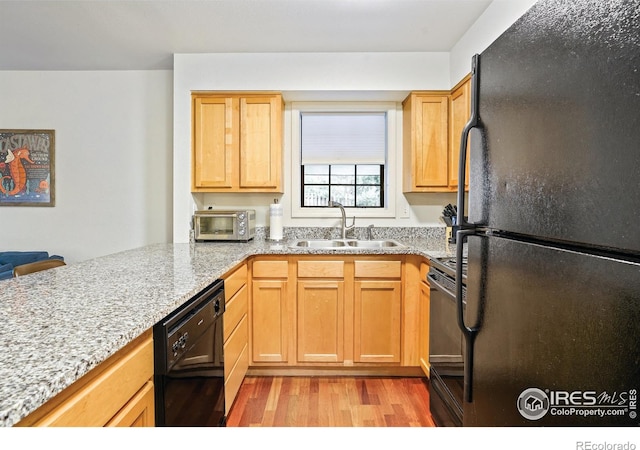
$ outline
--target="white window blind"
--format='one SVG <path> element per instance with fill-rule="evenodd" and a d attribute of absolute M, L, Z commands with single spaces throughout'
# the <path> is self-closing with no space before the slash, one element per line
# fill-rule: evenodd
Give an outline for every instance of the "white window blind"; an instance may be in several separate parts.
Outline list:
<path fill-rule="evenodd" d="M 301 161 L 302 165 L 311 164 L 385 164 L 387 143 L 387 135 L 386 112 L 357 112 L 351 113 L 329 112 L 301 112 Z"/>

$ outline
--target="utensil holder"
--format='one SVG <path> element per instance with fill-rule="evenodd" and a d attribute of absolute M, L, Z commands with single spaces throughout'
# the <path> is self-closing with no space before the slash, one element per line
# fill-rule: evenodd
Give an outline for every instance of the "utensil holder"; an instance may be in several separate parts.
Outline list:
<path fill-rule="evenodd" d="M 451 227 L 449 227 L 448 228 L 447 233 L 450 237 L 449 236 L 448 242 L 451 244 L 455 244 L 456 242 L 456 234 L 457 232 L 460 228 L 460 226 L 455 225 Z"/>

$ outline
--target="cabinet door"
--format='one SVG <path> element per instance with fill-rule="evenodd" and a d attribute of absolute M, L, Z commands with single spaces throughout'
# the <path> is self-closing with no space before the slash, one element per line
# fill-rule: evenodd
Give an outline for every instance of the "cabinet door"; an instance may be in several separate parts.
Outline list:
<path fill-rule="evenodd" d="M 276 191 L 281 190 L 282 147 L 282 101 L 280 95 L 265 97 L 244 97 L 240 99 L 240 142 L 239 185 L 240 191 L 247 190 Z"/>
<path fill-rule="evenodd" d="M 415 130 L 413 174 L 414 184 L 417 191 L 423 191 L 432 188 L 443 188 L 448 189 L 449 185 L 448 174 L 448 96 L 417 96 L 414 108 L 415 117 L 414 121 Z"/>
<path fill-rule="evenodd" d="M 420 281 L 420 316 L 419 339 L 419 361 L 422 369 L 426 376 L 429 376 L 429 371 L 430 367 L 429 360 L 429 332 L 430 310 L 430 287 L 425 283 Z"/>
<path fill-rule="evenodd" d="M 342 362 L 344 357 L 344 281 L 326 280 L 311 280 L 307 281 L 298 281 L 297 298 L 298 325 L 297 356 L 299 362 Z"/>
<path fill-rule="evenodd" d="M 252 362 L 287 362 L 288 329 L 287 324 L 287 282 L 283 280 L 252 280 L 252 333 L 251 337 L 252 347 Z"/>
<path fill-rule="evenodd" d="M 234 168 L 236 164 L 237 143 L 238 139 L 236 127 L 237 118 L 234 118 L 234 99 L 230 97 L 195 97 L 193 104 L 194 109 L 193 114 L 194 121 L 193 128 L 193 136 L 192 187 L 195 191 L 199 188 L 210 188 L 231 189 L 234 185 Z"/>
<path fill-rule="evenodd" d="M 452 92 L 451 99 L 451 107 L 449 125 L 450 123 L 450 150 L 449 173 L 449 182 L 451 187 L 457 190 L 458 178 L 460 147 L 462 131 L 469 119 L 470 115 L 470 78 Z M 467 182 L 464 187 L 468 190 L 468 167 L 469 159 L 467 154 L 465 171 Z"/>
<path fill-rule="evenodd" d="M 401 289 L 402 281 L 373 281 L 365 280 L 355 282 L 354 327 L 354 362 L 380 362 L 399 363 L 401 347 L 401 310 L 402 304 Z"/>
<path fill-rule="evenodd" d="M 153 424 L 153 417 L 138 420 L 137 418 L 146 407 L 153 412 L 153 343 L 151 329 L 138 338 L 41 407 L 19 422 L 18 426 L 52 426 L 63 427 L 104 426 L 114 421 L 126 425 L 137 423 Z M 149 401 L 149 390 L 151 394 L 151 406 L 147 406 Z"/>
<path fill-rule="evenodd" d="M 153 427 L 155 423 L 154 394 L 154 386 L 152 381 L 148 381 L 144 386 L 127 404 L 106 426 L 109 427 Z"/>

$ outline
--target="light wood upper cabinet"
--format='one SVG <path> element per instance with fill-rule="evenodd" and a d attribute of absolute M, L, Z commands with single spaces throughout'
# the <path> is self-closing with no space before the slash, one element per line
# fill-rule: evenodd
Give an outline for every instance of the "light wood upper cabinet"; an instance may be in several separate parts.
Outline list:
<path fill-rule="evenodd" d="M 449 125 L 450 129 L 450 148 L 449 155 L 450 159 L 449 166 L 449 181 L 450 185 L 455 186 L 457 191 L 460 148 L 461 138 L 462 132 L 470 116 L 470 76 L 467 76 L 454 88 L 450 97 L 451 100 Z M 467 153 L 465 167 L 466 177 L 465 190 L 468 190 L 468 186 L 469 158 Z"/>
<path fill-rule="evenodd" d="M 403 167 L 404 171 L 403 192 L 456 192 L 458 181 L 459 153 L 461 133 L 470 116 L 470 78 L 468 75 L 450 91 L 417 91 L 410 94 L 403 103 Z"/>
<path fill-rule="evenodd" d="M 404 192 L 419 192 L 450 191 L 448 176 L 449 149 L 448 144 L 448 121 L 449 99 L 447 93 L 420 93 L 414 92 L 403 102 L 403 158 L 404 172 L 403 188 Z"/>
<path fill-rule="evenodd" d="M 282 192 L 282 99 L 280 95 L 264 97 L 240 97 L 240 147 L 239 170 L 239 188 L 243 191 L 253 191 Z"/>
<path fill-rule="evenodd" d="M 282 155 L 282 122 L 283 106 L 282 95 L 275 93 L 200 93 L 192 93 L 192 192 L 283 192 L 282 175 L 283 160 Z"/>
<path fill-rule="evenodd" d="M 234 154 L 234 146 L 238 138 L 234 136 L 237 118 L 235 118 L 234 103 L 232 97 L 197 97 L 193 96 L 193 129 L 192 190 L 221 189 L 231 190 L 233 186 L 234 168 L 237 158 Z"/>

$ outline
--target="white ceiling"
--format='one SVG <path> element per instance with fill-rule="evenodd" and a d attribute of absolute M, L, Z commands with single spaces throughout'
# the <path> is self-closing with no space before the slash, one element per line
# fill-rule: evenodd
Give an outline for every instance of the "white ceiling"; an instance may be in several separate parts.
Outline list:
<path fill-rule="evenodd" d="M 0 70 L 127 70 L 172 69 L 174 53 L 259 52 L 448 52 L 489 5 L 492 0 L 136 0 L 0 0 Z"/>

